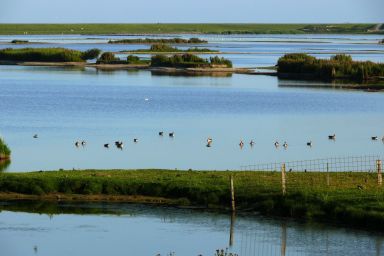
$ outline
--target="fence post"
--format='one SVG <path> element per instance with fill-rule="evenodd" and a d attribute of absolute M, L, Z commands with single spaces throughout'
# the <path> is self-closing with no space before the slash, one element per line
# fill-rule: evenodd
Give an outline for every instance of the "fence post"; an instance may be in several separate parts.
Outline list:
<path fill-rule="evenodd" d="M 233 175 L 231 175 L 230 178 L 230 185 L 231 201 L 231 208 L 232 212 L 235 212 L 235 199 L 234 186 Z"/>
<path fill-rule="evenodd" d="M 329 170 L 329 165 L 328 161 L 326 166 L 327 170 L 327 185 L 329 188 L 330 183 Z"/>
<path fill-rule="evenodd" d="M 378 178 L 378 185 L 381 186 L 382 184 L 382 164 L 381 160 L 377 160 L 376 163 Z"/>
<path fill-rule="evenodd" d="M 286 167 L 284 162 L 281 167 L 281 174 L 282 188 L 282 192 L 284 196 L 286 193 Z"/>

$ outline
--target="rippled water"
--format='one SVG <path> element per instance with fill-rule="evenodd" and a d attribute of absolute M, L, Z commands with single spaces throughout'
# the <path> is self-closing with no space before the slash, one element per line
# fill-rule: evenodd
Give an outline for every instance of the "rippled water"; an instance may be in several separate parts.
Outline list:
<path fill-rule="evenodd" d="M 193 256 L 202 255 L 206 256 L 213 255 L 216 249 L 227 248 L 231 251 L 241 256 L 260 255 L 352 255 L 382 255 L 384 251 L 383 235 L 360 231 L 306 224 L 302 224 L 287 220 L 270 219 L 258 216 L 238 216 L 231 221 L 231 217 L 224 214 L 165 208 L 138 206 L 126 204 L 97 204 L 79 205 L 61 203 L 57 210 L 62 211 L 77 211 L 84 214 L 37 214 L 21 212 L 14 212 L 5 210 L 0 213 L 0 255 L 16 256 L 35 255 L 43 256 L 48 255 L 96 255 L 167 255 L 173 251 L 174 255 Z M 33 205 L 31 209 L 39 210 L 39 205 Z M 232 238 L 232 246 L 229 245 Z"/>

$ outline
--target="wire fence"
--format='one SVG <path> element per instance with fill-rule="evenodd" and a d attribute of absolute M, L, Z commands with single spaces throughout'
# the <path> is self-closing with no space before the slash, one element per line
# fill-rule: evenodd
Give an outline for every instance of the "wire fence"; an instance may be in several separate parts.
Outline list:
<path fill-rule="evenodd" d="M 237 195 L 247 195 L 253 193 L 268 193 L 272 192 L 285 194 L 289 193 L 304 192 L 309 192 L 317 194 L 326 194 L 332 196 L 342 196 L 346 193 L 352 193 L 355 198 L 371 198 L 384 199 L 384 192 L 382 185 L 382 157 L 375 155 L 364 156 L 329 158 L 310 160 L 251 165 L 241 166 L 242 171 L 235 175 L 234 180 L 234 185 L 237 190 Z M 256 172 L 258 175 L 246 175 L 250 172 Z"/>
<path fill-rule="evenodd" d="M 297 161 L 279 162 L 263 164 L 244 165 L 240 167 L 240 170 L 245 171 L 281 171 L 282 164 L 285 164 L 286 171 L 293 172 L 291 171 L 298 172 L 376 172 L 377 164 L 377 160 L 384 160 L 384 158 L 377 155 L 367 155 L 365 156 L 359 156 L 339 157 Z"/>

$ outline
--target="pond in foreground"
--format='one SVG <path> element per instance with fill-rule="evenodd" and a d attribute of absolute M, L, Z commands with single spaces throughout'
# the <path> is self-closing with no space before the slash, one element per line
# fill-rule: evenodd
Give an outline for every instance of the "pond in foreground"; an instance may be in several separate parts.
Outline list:
<path fill-rule="evenodd" d="M 6 209 L 16 210 L 17 205 L 6 203 L 1 203 L 0 224 L 0 254 L 9 256 L 44 255 L 53 255 L 57 256 L 66 255 L 133 255 L 154 256 L 158 254 L 167 255 L 171 252 L 181 256 L 213 255 L 216 249 L 228 247 L 230 251 L 236 253 L 240 256 L 257 255 L 380 255 L 384 252 L 384 239 L 382 234 L 375 234 L 361 231 L 305 224 L 279 219 L 273 219 L 257 216 L 237 216 L 233 223 L 232 235 L 233 245 L 229 248 L 231 225 L 231 216 L 224 214 L 180 209 L 134 205 L 130 204 L 107 204 L 103 203 L 85 204 L 77 204 L 63 203 L 59 206 L 55 205 L 45 205 L 46 209 L 55 209 L 59 212 L 67 212 L 53 215 L 10 211 Z M 43 204 L 33 204 L 21 203 L 22 207 L 33 209 L 41 208 Z"/>

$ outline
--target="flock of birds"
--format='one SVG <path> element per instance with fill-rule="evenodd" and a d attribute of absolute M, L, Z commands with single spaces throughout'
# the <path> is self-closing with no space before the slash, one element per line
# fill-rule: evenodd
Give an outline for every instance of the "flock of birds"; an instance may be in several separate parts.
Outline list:
<path fill-rule="evenodd" d="M 115 146 L 119 149 L 123 149 L 124 145 L 123 141 L 115 141 Z M 75 144 L 76 147 L 84 146 L 86 145 L 86 141 L 84 140 L 80 140 L 82 141 L 76 141 Z M 211 147 L 213 140 L 211 137 L 208 137 L 206 147 Z M 336 134 L 331 134 L 333 135 L 328 135 L 328 139 L 331 140 L 336 140 Z M 171 139 L 175 137 L 175 133 L 173 132 L 169 132 L 168 135 Z M 372 136 L 370 140 L 375 141 L 379 140 L 379 136 Z M 285 141 L 282 145 L 284 149 L 288 149 L 288 143 Z M 241 139 L 239 144 L 240 148 L 243 148 L 245 144 L 244 143 Z M 278 148 L 280 147 L 280 143 L 277 141 L 275 141 L 274 144 L 275 147 Z M 308 141 L 306 144 L 307 146 L 312 147 L 313 143 L 312 141 Z M 255 144 L 255 141 L 251 140 L 249 144 L 252 148 Z M 134 137 L 133 142 L 135 143 L 139 143 L 139 139 Z M 104 143 L 104 148 L 109 148 L 111 144 L 107 143 L 105 145 Z M 165 132 L 161 131 L 157 134 L 160 136 L 164 136 L 164 133 Z M 34 134 L 33 138 L 38 138 L 38 134 Z M 384 135 L 381 139 L 384 144 Z"/>

